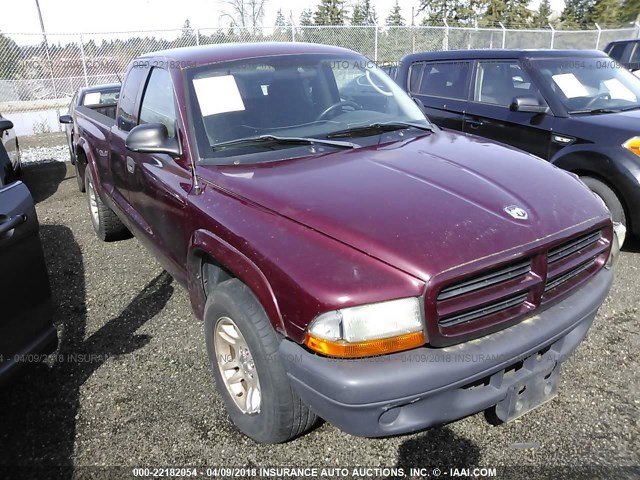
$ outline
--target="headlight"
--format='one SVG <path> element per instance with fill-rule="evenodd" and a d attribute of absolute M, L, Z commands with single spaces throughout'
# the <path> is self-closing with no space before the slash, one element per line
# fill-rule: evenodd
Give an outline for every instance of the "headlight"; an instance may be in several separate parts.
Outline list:
<path fill-rule="evenodd" d="M 640 156 L 640 137 L 636 136 L 636 137 L 631 138 L 625 142 L 622 146 L 637 155 Z"/>
<path fill-rule="evenodd" d="M 309 326 L 305 343 L 310 349 L 324 355 L 349 358 L 379 355 L 405 350 L 423 345 L 425 341 L 420 303 L 418 298 L 407 298 L 347 308 L 320 314 Z"/>
<path fill-rule="evenodd" d="M 619 255 L 622 244 L 623 245 L 626 235 L 626 228 L 623 224 L 616 222 L 614 225 L 614 233 L 612 241 L 611 251 L 604 268 L 611 269 L 615 263 Z"/>

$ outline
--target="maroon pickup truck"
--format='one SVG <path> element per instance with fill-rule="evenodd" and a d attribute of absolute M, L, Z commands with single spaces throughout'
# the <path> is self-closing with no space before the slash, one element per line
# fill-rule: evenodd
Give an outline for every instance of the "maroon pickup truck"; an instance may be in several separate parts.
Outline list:
<path fill-rule="evenodd" d="M 557 395 L 560 365 L 582 341 L 610 287 L 619 243 L 606 207 L 576 177 L 528 154 L 482 139 L 441 129 L 428 122 L 418 105 L 368 59 L 347 49 L 299 43 L 196 47 L 152 53 L 132 61 L 123 84 L 115 119 L 81 106 L 75 111 L 78 124 L 77 159 L 83 163 L 92 222 L 99 237 L 110 241 L 132 232 L 189 292 L 195 316 L 203 320 L 206 345 L 215 382 L 233 422 L 247 435 L 261 442 L 284 442 L 308 430 L 319 416 L 354 435 L 385 436 L 414 431 L 491 408 L 502 422 L 512 420 Z"/>

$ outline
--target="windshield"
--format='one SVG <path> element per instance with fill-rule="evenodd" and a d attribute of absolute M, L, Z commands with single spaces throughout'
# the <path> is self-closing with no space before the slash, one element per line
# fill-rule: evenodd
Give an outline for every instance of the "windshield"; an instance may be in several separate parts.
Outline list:
<path fill-rule="evenodd" d="M 600 111 L 604 113 L 636 108 L 640 108 L 640 80 L 610 58 L 599 58 L 553 59 L 534 60 L 534 64 L 550 86 L 555 95 L 563 104 L 569 113 L 588 113 Z"/>
<path fill-rule="evenodd" d="M 381 134 L 394 130 L 409 129 L 417 135 L 427 134 L 425 128 L 431 125 L 415 102 L 392 80 L 364 56 L 338 57 L 315 54 L 277 56 L 218 63 L 187 70 L 199 150 L 202 157 L 223 159 L 230 156 L 282 149 L 301 148 L 301 139 L 322 142 L 323 148 L 332 148 L 329 139 L 338 132 L 340 136 L 346 137 L 345 131 L 353 130 L 350 140 L 359 146 L 379 141 Z M 264 136 L 270 141 L 259 141 Z M 251 161 L 261 161 L 258 157 Z"/>

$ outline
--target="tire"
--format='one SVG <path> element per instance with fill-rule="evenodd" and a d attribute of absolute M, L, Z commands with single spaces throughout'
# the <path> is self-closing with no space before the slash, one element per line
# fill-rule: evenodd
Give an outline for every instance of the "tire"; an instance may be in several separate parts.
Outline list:
<path fill-rule="evenodd" d="M 114 212 L 106 205 L 102 201 L 96 191 L 90 168 L 87 166 L 85 169 L 85 186 L 87 193 L 87 198 L 92 224 L 98 237 L 104 241 L 113 241 L 129 237 L 130 233 Z"/>
<path fill-rule="evenodd" d="M 264 311 L 247 286 L 235 278 L 216 285 L 207 299 L 204 316 L 206 344 L 209 361 L 217 389 L 224 400 L 229 417 L 241 432 L 258 442 L 279 443 L 288 441 L 308 431 L 319 419 L 301 400 L 292 388 L 278 353 L 279 339 Z M 236 343 L 231 350 L 224 347 L 231 345 L 224 336 L 234 338 Z M 222 374 L 223 364 L 228 366 L 234 362 L 235 367 L 228 368 Z M 240 381 L 226 382 L 235 377 L 242 377 Z M 249 355 L 242 356 L 245 345 Z M 246 395 L 257 390 L 260 395 Z M 239 393 L 234 394 L 232 387 Z"/>
<path fill-rule="evenodd" d="M 581 179 L 589 188 L 594 193 L 603 200 L 605 204 L 611 213 L 613 221 L 621 223 L 628 228 L 624 207 L 623 207 L 622 203 L 615 192 L 607 185 L 601 181 L 595 178 L 587 176 L 582 176 Z"/>
<path fill-rule="evenodd" d="M 83 193 L 87 192 L 86 191 L 85 181 L 85 177 L 83 173 L 82 173 L 80 169 L 79 162 L 76 160 L 74 164 L 76 179 L 79 191 Z M 85 169 L 86 171 L 86 166 Z"/>

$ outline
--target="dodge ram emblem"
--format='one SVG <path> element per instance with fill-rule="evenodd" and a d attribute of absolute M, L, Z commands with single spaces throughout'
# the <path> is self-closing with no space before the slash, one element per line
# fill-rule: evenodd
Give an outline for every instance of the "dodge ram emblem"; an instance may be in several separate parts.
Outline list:
<path fill-rule="evenodd" d="M 512 217 L 518 220 L 526 220 L 528 219 L 528 215 L 527 211 L 522 208 L 515 205 L 511 205 L 504 208 L 504 211 L 510 215 Z"/>

